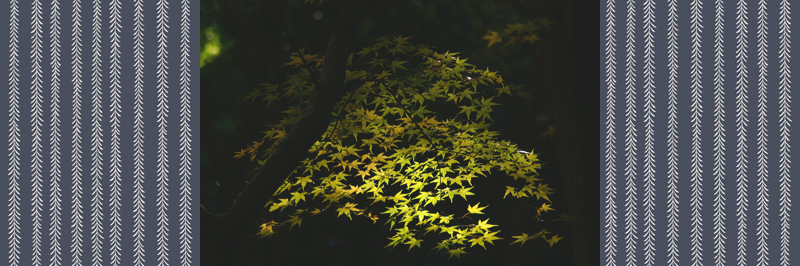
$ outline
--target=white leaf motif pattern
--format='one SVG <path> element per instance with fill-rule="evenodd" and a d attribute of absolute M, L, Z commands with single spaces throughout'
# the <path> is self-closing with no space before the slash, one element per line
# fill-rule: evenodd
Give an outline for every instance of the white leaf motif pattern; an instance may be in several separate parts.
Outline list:
<path fill-rule="evenodd" d="M 9 24 L 7 97 L 8 118 L 7 147 L 7 261 L 1 265 L 61 266 L 106 265 L 198 265 L 196 246 L 198 239 L 195 199 L 192 192 L 196 184 L 192 165 L 199 158 L 192 151 L 197 123 L 191 120 L 197 98 L 191 97 L 200 84 L 193 81 L 191 75 L 197 65 L 192 59 L 199 54 L 192 39 L 196 29 L 199 3 L 188 0 L 159 0 L 148 3 L 143 0 L 135 0 L 128 3 L 118 0 L 33 0 L 25 2 L 9 0 L 5 9 Z M 180 100 L 179 116 L 169 120 L 168 96 Z M 145 168 L 145 154 L 153 152 L 152 167 Z M 168 134 L 167 122 L 179 125 L 175 132 Z M 170 163 L 168 152 L 174 150 L 179 159 Z M 144 141 L 147 134 L 157 135 L 150 144 Z M 152 205 L 154 213 L 145 220 L 146 209 Z M 168 46 L 168 39 L 179 40 L 179 45 Z M 169 194 L 169 185 L 180 189 L 173 195 Z M 178 51 L 178 57 L 168 58 L 169 51 Z M 169 12 L 169 5 L 179 3 L 179 8 Z M 175 217 L 177 224 L 169 225 L 169 217 Z M 170 92 L 169 83 L 175 84 L 176 91 Z M 147 65 L 152 65 L 152 73 L 144 71 Z M 170 14 L 181 18 L 170 22 Z M 145 52 L 151 40 L 155 46 Z M 146 262 L 146 252 L 153 260 Z M 169 74 L 170 67 L 179 70 Z M 169 28 L 180 29 L 170 33 Z"/>

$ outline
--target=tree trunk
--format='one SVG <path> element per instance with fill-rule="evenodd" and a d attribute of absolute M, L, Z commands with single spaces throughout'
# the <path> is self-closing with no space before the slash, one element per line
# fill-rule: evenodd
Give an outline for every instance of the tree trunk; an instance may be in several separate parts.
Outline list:
<path fill-rule="evenodd" d="M 560 173 L 566 196 L 568 213 L 577 216 L 577 221 L 570 222 L 570 233 L 575 265 L 596 265 L 599 260 L 599 205 L 598 201 L 599 185 L 599 134 L 598 113 L 599 77 L 595 71 L 600 62 L 594 60 L 599 48 L 596 38 L 600 35 L 591 35 L 597 27 L 593 8 L 582 2 L 572 1 L 549 1 L 545 0 L 532 2 L 528 9 L 536 13 L 533 17 L 550 18 L 554 23 L 548 28 L 543 30 L 541 40 L 535 48 L 531 76 L 531 82 L 536 89 L 535 95 L 541 95 L 551 114 L 551 120 L 556 131 L 553 138 Z"/>
<path fill-rule="evenodd" d="M 217 1 L 221 7 L 218 15 L 232 27 L 225 28 L 225 32 L 234 40 L 235 46 L 230 52 L 235 59 L 242 67 L 246 79 L 245 88 L 241 93 L 247 92 L 269 80 L 268 69 L 280 69 L 286 59 L 282 57 L 268 57 L 263 53 L 267 51 L 283 51 L 281 31 L 284 27 L 282 13 L 287 5 L 286 1 L 268 1 L 256 5 L 258 9 L 252 13 L 242 11 L 241 5 L 252 6 L 252 2 L 236 0 Z M 212 158 L 214 169 L 207 169 L 210 174 L 217 178 L 220 190 L 217 195 L 219 199 L 215 201 L 215 210 L 227 210 L 231 205 L 236 195 L 241 192 L 245 184 L 245 178 L 249 173 L 245 161 L 234 159 L 232 155 L 235 151 L 246 146 L 258 137 L 264 123 L 257 123 L 263 118 L 267 118 L 265 105 L 243 100 L 237 104 L 231 115 L 234 121 L 235 129 L 232 136 L 226 138 L 231 144 L 223 146 L 222 141 L 213 129 L 215 120 L 213 115 L 204 115 L 201 122 L 203 127 L 212 131 L 203 130 L 202 132 L 212 132 L 213 136 L 202 135 L 204 147 L 212 151 L 208 153 Z M 220 109 L 210 109 L 211 104 L 201 103 L 205 114 L 218 114 Z M 210 89 L 201 87 L 201 93 Z M 214 88 L 214 90 L 230 90 L 225 88 Z M 201 97 L 201 101 L 212 101 L 205 98 Z M 282 82 L 279 78 L 276 84 Z"/>
<path fill-rule="evenodd" d="M 255 234 L 254 225 L 258 223 L 258 215 L 273 194 L 303 159 L 307 157 L 309 148 L 323 135 L 329 124 L 334 105 L 346 92 L 348 88 L 344 85 L 346 61 L 353 47 L 350 43 L 354 40 L 362 0 L 343 0 L 341 4 L 336 27 L 325 53 L 325 64 L 316 90 L 311 97 L 302 117 L 292 128 L 270 157 L 259 170 L 244 189 L 235 204 L 224 214 L 212 214 L 201 207 L 201 251 L 204 265 L 252 265 L 256 263 L 258 253 L 251 250 Z"/>

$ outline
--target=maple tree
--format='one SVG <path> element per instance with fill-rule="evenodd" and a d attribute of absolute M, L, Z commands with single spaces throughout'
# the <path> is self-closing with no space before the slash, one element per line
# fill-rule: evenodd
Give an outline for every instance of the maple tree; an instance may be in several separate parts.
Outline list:
<path fill-rule="evenodd" d="M 478 223 L 460 222 L 469 216 L 479 216 L 487 206 L 467 205 L 463 213 L 448 213 L 442 210 L 442 205 L 462 203 L 459 199 L 469 202 L 473 179 L 485 177 L 493 171 L 499 171 L 510 178 L 503 197 L 534 197 L 545 202 L 534 212 L 537 221 L 542 213 L 552 210 L 549 197 L 554 191 L 538 177 L 537 169 L 542 168 L 536 153 L 520 150 L 516 145 L 498 138 L 499 133 L 490 130 L 492 107 L 500 105 L 492 100 L 503 95 L 526 96 L 520 88 L 506 81 L 496 72 L 480 69 L 451 52 L 439 53 L 426 46 L 409 43 L 410 37 L 381 37 L 373 44 L 348 57 L 345 84 L 352 87 L 335 105 L 334 121 L 329 124 L 323 136 L 308 150 L 309 156 L 296 167 L 265 206 L 270 212 L 289 212 L 287 219 L 265 221 L 257 234 L 264 238 L 275 233 L 276 228 L 286 225 L 300 227 L 303 220 L 327 211 L 335 211 L 337 216 L 358 217 L 376 222 L 382 220 L 395 234 L 387 246 L 408 245 L 409 249 L 421 246 L 423 236 L 438 241 L 434 249 L 445 249 L 453 256 L 460 257 L 466 247 L 482 246 L 502 238 L 495 235 L 500 232 L 486 219 L 478 219 Z M 286 66 L 297 70 L 282 84 L 268 84 L 247 94 L 243 100 L 286 105 L 285 117 L 265 131 L 262 138 L 236 153 L 236 158 L 248 158 L 262 166 L 286 136 L 286 132 L 301 118 L 307 100 L 317 86 L 315 80 L 325 68 L 323 56 L 305 54 L 302 49 L 292 55 Z M 515 236 L 521 244 L 530 239 L 541 238 L 552 245 L 560 240 L 545 229 L 532 235 Z"/>
<path fill-rule="evenodd" d="M 280 42 L 253 39 L 237 14 L 237 4 L 221 2 L 212 8 L 237 36 L 235 45 L 242 58 L 233 62 L 248 72 L 247 86 L 227 82 L 223 87 L 253 87 L 238 106 L 249 106 L 250 110 L 268 110 L 268 113 L 247 111 L 251 119 L 236 118 L 237 132 L 244 132 L 247 125 L 257 125 L 263 136 L 239 137 L 235 142 L 256 139 L 236 154 L 238 161 L 215 175 L 206 207 L 220 214 L 202 213 L 203 230 L 214 233 L 203 233 L 203 247 L 225 256 L 248 256 L 255 251 L 268 249 L 270 260 L 291 248 L 274 249 L 274 244 L 302 235 L 331 240 L 331 235 L 318 235 L 302 232 L 317 232 L 321 221 L 339 220 L 332 231 L 341 230 L 353 224 L 375 223 L 375 229 L 387 228 L 391 238 L 383 243 L 417 255 L 421 249 L 445 250 L 425 256 L 458 257 L 476 247 L 500 243 L 520 245 L 538 239 L 538 245 L 548 246 L 563 239 L 541 227 L 563 228 L 547 223 L 533 227 L 507 226 L 508 219 L 496 214 L 506 205 L 489 198 L 533 197 L 520 202 L 542 201 L 534 206 L 517 207 L 516 213 L 532 207 L 530 217 L 519 217 L 513 221 L 537 223 L 541 216 L 551 217 L 553 209 L 565 210 L 564 196 L 553 197 L 551 187 L 563 188 L 558 180 L 551 186 L 540 180 L 527 183 L 528 178 L 538 179 L 538 167 L 522 178 L 514 171 L 507 171 L 500 153 L 521 158 L 538 157 L 532 152 L 518 151 L 489 128 L 495 117 L 497 127 L 507 134 L 509 108 L 520 109 L 519 105 L 496 105 L 525 92 L 488 69 L 471 67 L 461 55 L 410 43 L 421 37 L 425 42 L 466 52 L 481 65 L 502 70 L 509 78 L 523 84 L 535 83 L 526 90 L 537 94 L 536 105 L 541 101 L 538 82 L 526 82 L 502 65 L 489 64 L 471 48 L 434 42 L 415 31 L 374 32 L 358 37 L 364 41 L 366 36 L 413 32 L 415 37 L 387 37 L 361 49 L 347 43 L 352 37 L 354 27 L 367 29 L 369 22 L 356 23 L 360 4 L 353 4 L 339 12 L 336 28 L 328 46 L 310 45 L 307 53 L 302 47 L 310 44 L 308 38 L 297 41 L 273 22 L 278 32 L 269 33 Z M 504 29 L 495 24 L 484 39 L 494 51 L 520 50 L 512 44 L 542 43 L 539 38 L 550 40 L 550 36 L 540 32 L 551 20 L 533 20 L 526 25 L 523 20 Z M 464 67 L 455 71 L 463 76 L 423 75 L 442 61 L 426 62 L 435 53 L 448 56 L 452 60 L 438 69 Z M 491 142 L 506 146 L 504 151 L 485 157 L 466 151 Z M 511 133 L 508 137 L 538 151 L 547 150 L 548 162 L 554 154 L 536 138 L 522 138 Z M 562 137 L 567 127 L 552 124 L 549 136 L 555 139 Z M 257 68 L 265 57 L 270 65 L 269 78 L 253 78 L 268 72 Z M 216 157 L 212 166 L 218 169 L 219 156 L 232 158 L 229 151 L 208 153 Z M 250 122 L 263 115 L 271 125 L 264 132 L 263 125 Z M 225 50 L 235 43 L 222 39 L 212 46 Z M 483 26 L 469 37 L 479 41 L 487 28 Z M 470 129 L 469 125 L 477 125 L 461 138 L 446 135 Z M 256 171 L 240 174 L 247 161 Z M 473 80 L 485 82 L 473 88 L 464 80 Z M 276 234 L 269 242 L 251 240 Z M 576 217 L 563 214 L 559 220 L 567 221 Z M 498 194 L 488 195 L 488 182 Z M 261 8 L 268 13 L 273 8 L 271 3 Z M 547 180 L 561 174 L 546 172 Z M 225 68 L 217 60 L 212 69 Z M 259 85 L 269 79 L 281 83 Z M 318 7 L 324 1 L 307 1 Z M 203 250 L 204 263 L 211 257 Z M 350 17 L 351 23 L 341 23 L 344 17 Z M 332 1 L 337 6 L 351 1 Z M 560 157 L 554 166 L 563 168 Z M 238 260 L 216 260 L 227 264 Z M 504 249 L 490 249 L 488 255 Z M 326 37 L 311 42 L 324 43 Z M 524 136 L 540 136 L 528 131 Z M 473 173 L 472 168 L 481 171 L 484 175 Z M 419 142 L 423 150 L 413 149 Z"/>

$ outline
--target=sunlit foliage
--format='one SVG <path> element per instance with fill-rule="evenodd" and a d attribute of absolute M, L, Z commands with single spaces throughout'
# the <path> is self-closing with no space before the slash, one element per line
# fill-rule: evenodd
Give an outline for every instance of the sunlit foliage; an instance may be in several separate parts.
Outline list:
<path fill-rule="evenodd" d="M 340 99 L 332 114 L 334 118 L 325 134 L 309 151 L 309 157 L 298 166 L 265 207 L 271 212 L 284 212 L 289 219 L 264 221 L 257 235 L 264 237 L 274 234 L 277 228 L 300 226 L 303 220 L 324 212 L 334 212 L 337 216 L 383 222 L 394 233 L 387 246 L 407 245 L 409 249 L 426 246 L 439 250 L 447 250 L 452 258 L 466 253 L 464 249 L 501 240 L 499 226 L 490 223 L 483 211 L 489 207 L 473 201 L 473 180 L 488 177 L 509 177 L 495 182 L 507 182 L 504 197 L 534 197 L 542 203 L 534 215 L 537 222 L 542 213 L 553 210 L 549 197 L 554 191 L 538 177 L 537 170 L 542 168 L 536 153 L 521 150 L 514 144 L 498 138 L 499 133 L 489 130 L 493 108 L 499 105 L 494 99 L 503 95 L 522 96 L 520 88 L 503 80 L 502 76 L 487 69 L 479 69 L 451 52 L 439 53 L 426 46 L 412 44 L 406 36 L 377 38 L 377 42 L 350 55 L 345 86 L 350 86 L 349 93 Z M 294 124 L 298 121 L 324 66 L 324 57 L 306 54 L 300 50 L 293 54 L 285 66 L 297 70 L 282 84 L 267 84 L 246 95 L 245 100 L 287 106 L 284 118 L 264 132 L 264 137 L 234 155 L 263 164 Z M 535 234 L 514 236 L 514 244 L 540 238 L 552 244 L 562 239 L 545 229 Z"/>

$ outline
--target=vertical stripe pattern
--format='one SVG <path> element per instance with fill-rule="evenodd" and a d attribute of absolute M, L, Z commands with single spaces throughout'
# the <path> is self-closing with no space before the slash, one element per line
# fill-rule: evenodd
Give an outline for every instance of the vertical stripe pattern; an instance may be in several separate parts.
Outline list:
<path fill-rule="evenodd" d="M 601 64 L 601 97 L 602 181 L 600 206 L 603 210 L 601 240 L 601 265 L 716 265 L 792 265 L 792 231 L 799 227 L 792 225 L 792 203 L 791 184 L 794 152 L 792 148 L 792 69 L 791 0 L 693 0 L 689 1 L 605 0 L 601 12 L 602 50 L 605 54 Z M 624 49 L 624 56 L 616 56 L 618 46 Z"/>
<path fill-rule="evenodd" d="M 8 33 L 0 35 L 7 44 L 3 55 L 7 60 L 7 100 L 0 104 L 9 111 L 7 123 L 6 172 L 6 260 L 0 265 L 71 266 L 96 265 L 198 265 L 199 223 L 195 191 L 199 183 L 196 177 L 198 122 L 192 116 L 197 115 L 199 82 L 191 75 L 199 72 L 197 44 L 199 2 L 187 0 L 130 1 L 110 0 L 9 0 L 0 11 L 8 20 Z M 173 119 L 168 118 L 171 110 L 178 113 Z"/>

